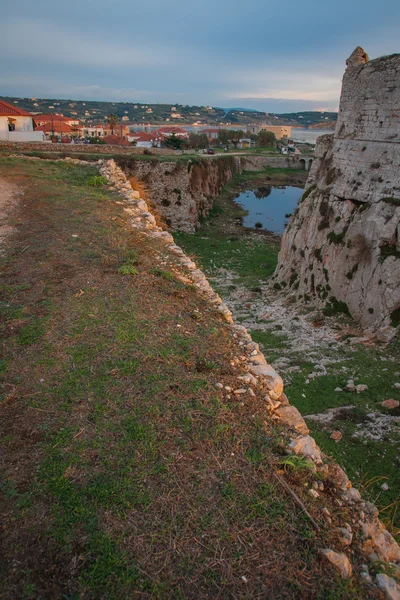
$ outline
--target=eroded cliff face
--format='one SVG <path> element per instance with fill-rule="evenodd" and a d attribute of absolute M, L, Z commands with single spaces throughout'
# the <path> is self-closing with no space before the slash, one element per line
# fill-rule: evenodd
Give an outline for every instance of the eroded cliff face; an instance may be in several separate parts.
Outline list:
<path fill-rule="evenodd" d="M 208 214 L 215 198 L 229 179 L 237 172 L 237 164 L 233 157 L 223 157 L 216 159 L 199 159 L 195 161 L 183 162 L 161 162 L 154 160 L 144 161 L 118 158 L 117 162 L 127 176 L 134 177 L 145 185 L 150 200 L 155 204 L 158 211 L 165 219 L 166 223 L 175 229 L 187 232 L 195 231 L 199 218 Z"/>
<path fill-rule="evenodd" d="M 341 309 L 346 310 L 365 328 L 375 331 L 388 325 L 396 325 L 399 319 L 400 305 L 400 54 L 368 61 L 368 56 L 358 47 L 349 59 L 343 82 L 338 121 L 333 136 L 324 135 L 318 139 L 315 156 L 303 196 L 284 234 L 275 277 L 280 286 L 290 288 L 299 301 L 312 301 L 321 307 L 330 302 Z"/>

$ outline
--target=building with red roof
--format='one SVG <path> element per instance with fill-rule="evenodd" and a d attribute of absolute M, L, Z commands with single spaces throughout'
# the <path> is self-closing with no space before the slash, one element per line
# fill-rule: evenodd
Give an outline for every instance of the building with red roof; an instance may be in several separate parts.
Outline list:
<path fill-rule="evenodd" d="M 168 137 L 174 134 L 178 137 L 184 138 L 188 138 L 189 134 L 185 129 L 177 127 L 171 126 L 167 126 L 159 128 L 153 132 L 153 134 L 157 134 L 163 138 Z"/>
<path fill-rule="evenodd" d="M 103 138 L 106 144 L 114 145 L 118 145 L 125 146 L 129 145 L 129 141 L 126 139 L 122 137 L 115 135 L 109 135 Z"/>
<path fill-rule="evenodd" d="M 206 128 L 199 131 L 200 134 L 206 134 L 209 139 L 210 140 L 217 139 L 219 134 L 220 130 L 219 128 Z"/>
<path fill-rule="evenodd" d="M 28 142 L 26 141 L 45 141 L 45 137 L 43 133 L 34 131 L 34 124 L 33 115 L 27 111 L 19 108 L 14 104 L 10 104 L 0 99 L 0 140 Z"/>
<path fill-rule="evenodd" d="M 55 114 L 38 114 L 34 116 L 34 120 L 37 126 L 42 126 L 57 120 L 57 121 L 64 122 L 70 125 L 80 125 L 80 121 L 74 117 L 67 117 L 61 114 Z"/>
<path fill-rule="evenodd" d="M 142 132 L 130 132 L 127 137 L 129 142 L 136 142 L 136 146 L 138 147 L 151 148 L 158 145 L 156 137 L 152 133 Z"/>

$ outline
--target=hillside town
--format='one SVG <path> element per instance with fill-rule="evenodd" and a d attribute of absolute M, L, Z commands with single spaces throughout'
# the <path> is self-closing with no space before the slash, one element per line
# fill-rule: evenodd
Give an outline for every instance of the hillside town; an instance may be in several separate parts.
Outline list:
<path fill-rule="evenodd" d="M 66 116 L 58 112 L 43 114 L 33 113 L 0 99 L 0 140 L 22 142 L 105 144 L 117 146 L 135 146 L 149 149 L 153 148 L 170 147 L 177 149 L 186 147 L 204 149 L 215 144 L 227 147 L 231 145 L 235 148 L 250 148 L 259 145 L 257 136 L 263 133 L 271 134 L 264 139 L 271 146 L 275 146 L 277 140 L 290 140 L 292 133 L 292 126 L 272 125 L 265 123 L 251 124 L 245 129 L 233 129 L 225 126 L 198 128 L 177 126 L 173 124 L 160 127 L 142 127 L 139 131 L 137 124 L 129 122 L 125 117 L 119 118 L 112 113 L 103 121 L 84 122 L 75 116 Z"/>

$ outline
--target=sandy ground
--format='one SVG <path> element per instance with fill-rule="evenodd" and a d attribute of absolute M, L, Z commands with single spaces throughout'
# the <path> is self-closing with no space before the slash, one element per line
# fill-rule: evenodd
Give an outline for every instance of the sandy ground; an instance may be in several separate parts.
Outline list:
<path fill-rule="evenodd" d="M 18 206 L 19 198 L 22 192 L 16 185 L 12 184 L 1 178 L 0 179 L 0 256 L 6 256 L 6 245 L 8 237 L 14 232 L 15 228 L 10 223 L 17 207 Z"/>

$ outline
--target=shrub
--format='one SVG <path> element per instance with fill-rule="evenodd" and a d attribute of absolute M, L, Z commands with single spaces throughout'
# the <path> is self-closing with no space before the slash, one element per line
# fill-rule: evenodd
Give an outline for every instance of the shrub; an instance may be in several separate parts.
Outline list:
<path fill-rule="evenodd" d="M 108 184 L 108 181 L 106 177 L 99 175 L 98 175 L 90 177 L 87 181 L 87 185 L 93 187 L 99 188 L 103 187 Z"/>
<path fill-rule="evenodd" d="M 332 316 L 341 313 L 350 316 L 350 312 L 346 303 L 338 300 L 334 296 L 330 296 L 329 303 L 322 311 L 325 316 Z"/>
<path fill-rule="evenodd" d="M 392 326 L 396 326 L 400 325 L 400 307 L 392 312 L 390 316 L 391 318 L 391 322 Z"/>
<path fill-rule="evenodd" d="M 319 262 L 322 262 L 322 252 L 321 248 L 316 248 L 314 251 L 314 255 Z"/>
<path fill-rule="evenodd" d="M 307 198 L 317 187 L 316 184 L 314 184 L 308 188 L 303 194 L 300 201 L 301 202 Z"/>
<path fill-rule="evenodd" d="M 128 262 L 123 264 L 118 268 L 118 272 L 122 275 L 137 275 L 138 271 L 136 267 L 131 263 Z"/>
<path fill-rule="evenodd" d="M 350 280 L 351 280 L 356 272 L 357 272 L 358 268 L 358 263 L 356 263 L 353 267 L 346 275 L 346 277 Z"/>
<path fill-rule="evenodd" d="M 383 202 L 397 206 L 400 206 L 400 198 L 390 197 L 384 197 L 386 198 L 382 198 L 382 202 Z"/>
<path fill-rule="evenodd" d="M 344 244 L 343 240 L 347 232 L 348 228 L 348 227 L 349 226 L 345 227 L 341 233 L 337 234 L 334 232 L 330 232 L 327 237 L 327 239 L 331 242 L 335 244 Z"/>

